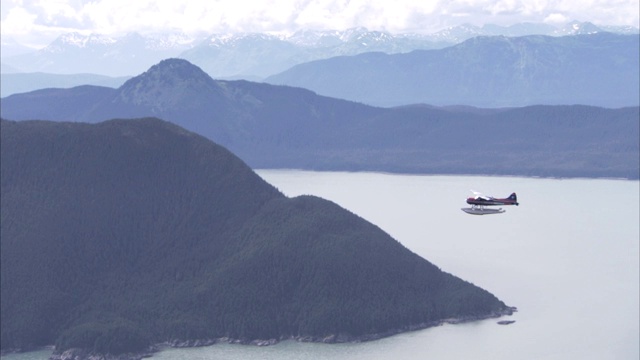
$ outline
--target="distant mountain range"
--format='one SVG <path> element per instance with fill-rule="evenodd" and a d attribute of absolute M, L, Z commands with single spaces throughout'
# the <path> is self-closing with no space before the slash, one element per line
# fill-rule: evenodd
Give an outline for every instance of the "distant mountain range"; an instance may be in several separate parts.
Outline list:
<path fill-rule="evenodd" d="M 507 27 L 488 25 L 481 27 L 466 25 L 449 28 L 433 34 L 394 34 L 357 28 L 340 31 L 302 31 L 286 36 L 250 33 L 232 34 L 216 34 L 199 37 L 190 37 L 183 34 L 141 35 L 133 33 L 123 37 L 112 37 L 95 34 L 85 35 L 74 33 L 62 35 L 48 46 L 35 52 L 24 53 L 25 48 L 3 36 L 2 61 L 2 72 L 40 72 L 66 74 L 89 73 L 112 76 L 128 76 L 137 74 L 163 59 L 171 57 L 184 58 L 199 66 L 212 77 L 219 78 L 257 80 L 284 71 L 297 64 L 336 56 L 355 55 L 366 52 L 403 53 L 419 49 L 435 49 L 447 47 L 477 36 L 520 36 L 533 34 L 559 36 L 610 31 L 610 32 L 638 34 L 638 28 L 610 27 L 598 27 L 588 22 L 573 22 L 559 27 L 543 24 L 522 23 Z"/>
<path fill-rule="evenodd" d="M 405 54 L 366 53 L 356 56 L 338 57 L 301 64 L 264 80 L 269 83 L 307 88 L 322 95 L 380 106 L 393 106 L 420 103 L 435 105 L 466 105 L 482 107 L 509 107 L 542 104 L 581 104 L 608 107 L 640 106 L 640 35 L 595 34 L 555 37 L 537 35 L 518 37 L 477 37 L 447 48 L 435 50 L 418 50 Z"/>
<path fill-rule="evenodd" d="M 297 168 L 321 170 L 378 171 L 441 174 L 475 174 L 574 177 L 616 177 L 637 179 L 639 175 L 639 107 L 612 109 L 587 106 L 534 106 L 517 108 L 483 109 L 468 107 L 437 107 L 418 105 L 394 108 L 382 108 L 321 96 L 305 89 L 241 81 L 214 80 L 201 69 L 185 60 L 169 59 L 161 62 L 142 74 L 130 79 L 117 89 L 93 86 L 84 86 L 67 89 L 47 89 L 1 98 L 0 109 L 2 118 L 13 120 L 41 119 L 46 120 L 96 122 L 116 118 L 159 117 L 205 136 L 228 148 L 254 168 Z"/>
<path fill-rule="evenodd" d="M 131 77 L 111 77 L 102 75 L 90 74 L 67 74 L 33 73 L 7 73 L 0 76 L 0 97 L 5 97 L 14 94 L 28 92 L 40 89 L 55 88 L 69 88 L 82 85 L 90 85 L 103 86 L 115 88 L 119 87 Z"/>
<path fill-rule="evenodd" d="M 1 58 L 3 58 L 22 54 L 29 53 L 36 51 L 36 49 L 26 46 L 20 43 L 13 38 L 8 36 L 1 36 L 0 40 Z M 3 69 L 2 68 L 2 73 L 5 73 L 5 69 Z M 4 63 L 1 65 L 4 67 Z"/>
<path fill-rule="evenodd" d="M 86 73 L 110 76 L 126 76 L 142 72 L 152 64 L 162 59 L 173 56 L 191 47 L 194 40 L 179 34 L 173 34 L 153 36 L 143 36 L 137 33 L 133 33 L 117 38 L 94 34 L 84 35 L 77 33 L 70 33 L 61 36 L 46 47 L 38 51 L 2 58 L 3 67 L 8 66 L 23 73 L 40 72 L 60 74 L 71 74 Z"/>
<path fill-rule="evenodd" d="M 56 356 L 67 359 L 136 358 L 140 355 L 115 357 L 124 353 L 140 353 L 159 343 L 214 343 L 218 338 L 246 343 L 269 344 L 285 339 L 332 342 L 369 340 L 453 320 L 473 320 L 509 314 L 514 310 L 486 291 L 445 272 L 415 254 L 374 225 L 331 202 L 313 196 L 285 197 L 227 150 L 202 137 L 159 119 L 113 120 L 97 124 L 1 121 L 1 297 L 1 351 L 26 350 L 55 343 Z"/>

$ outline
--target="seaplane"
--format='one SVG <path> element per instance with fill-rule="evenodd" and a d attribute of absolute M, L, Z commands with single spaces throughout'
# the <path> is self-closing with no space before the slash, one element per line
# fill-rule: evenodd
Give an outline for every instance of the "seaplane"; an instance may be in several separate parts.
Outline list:
<path fill-rule="evenodd" d="M 497 198 L 490 196 L 485 196 L 473 190 L 474 196 L 467 198 L 466 202 L 472 206 L 468 208 L 462 208 L 461 210 L 469 214 L 476 215 L 498 214 L 506 212 L 501 208 L 496 209 L 492 208 L 488 208 L 488 206 L 495 206 L 514 205 L 518 206 L 517 196 L 515 192 L 506 198 Z"/>

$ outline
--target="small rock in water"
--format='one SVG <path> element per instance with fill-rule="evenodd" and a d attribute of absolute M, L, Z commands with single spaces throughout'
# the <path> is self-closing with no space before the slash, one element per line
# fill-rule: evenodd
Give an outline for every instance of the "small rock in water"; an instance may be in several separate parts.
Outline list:
<path fill-rule="evenodd" d="M 502 325 L 507 325 L 511 324 L 515 322 L 515 320 L 501 320 L 503 321 L 498 321 L 497 324 Z"/>

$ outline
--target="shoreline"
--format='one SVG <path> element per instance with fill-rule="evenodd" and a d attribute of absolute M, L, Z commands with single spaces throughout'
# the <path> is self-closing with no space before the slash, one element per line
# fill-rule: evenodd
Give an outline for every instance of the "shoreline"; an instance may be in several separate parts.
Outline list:
<path fill-rule="evenodd" d="M 189 348 L 210 346 L 223 343 L 256 346 L 272 346 L 284 341 L 293 341 L 305 343 L 323 343 L 327 344 L 350 343 L 356 343 L 373 341 L 403 333 L 422 330 L 447 324 L 460 324 L 509 316 L 518 311 L 516 307 L 506 307 L 505 309 L 482 316 L 469 316 L 457 318 L 450 318 L 424 323 L 410 325 L 380 333 L 367 334 L 359 336 L 353 336 L 342 334 L 332 334 L 325 336 L 299 335 L 283 335 L 278 338 L 264 339 L 245 339 L 225 337 L 218 338 L 182 340 L 174 339 L 154 344 L 144 351 L 117 355 L 92 353 L 83 349 L 73 348 L 57 353 L 51 344 L 40 349 L 52 348 L 53 352 L 48 359 L 53 360 L 139 360 L 152 357 L 156 353 L 168 348 Z"/>
<path fill-rule="evenodd" d="M 434 177 L 438 176 L 445 177 L 490 177 L 513 178 L 551 180 L 604 180 L 627 181 L 640 181 L 640 177 L 625 177 L 603 176 L 599 177 L 581 176 L 548 176 L 528 175 L 506 174 L 489 174 L 467 173 L 469 174 L 435 173 L 405 172 L 400 172 L 369 170 L 319 170 L 300 168 L 251 168 L 255 173 L 266 172 L 284 172 L 291 171 L 313 173 L 325 173 L 348 174 L 374 174 L 394 176 L 415 176 Z"/>

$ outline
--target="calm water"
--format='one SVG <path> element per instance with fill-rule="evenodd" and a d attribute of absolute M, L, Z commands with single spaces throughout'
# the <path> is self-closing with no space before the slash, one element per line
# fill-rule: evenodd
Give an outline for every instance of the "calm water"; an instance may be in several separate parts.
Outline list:
<path fill-rule="evenodd" d="M 505 319 L 517 320 L 513 325 L 501 326 L 492 320 L 456 325 L 447 325 L 399 335 L 368 343 L 331 345 L 299 343 L 288 341 L 267 348 L 227 344 L 189 349 L 168 349 L 155 355 L 153 359 L 414 359 L 636 359 L 640 358 L 639 293 L 640 185 L 639 181 L 578 179 L 562 180 L 507 177 L 414 176 L 371 173 L 344 173 L 264 170 L 258 173 L 289 196 L 312 194 L 331 200 L 379 226 L 411 250 L 447 271 L 488 290 L 509 305 L 518 307 L 519 312 Z M 504 208 L 508 211 L 502 215 L 472 216 L 460 211 L 471 189 L 502 197 L 516 191 L 521 206 Z M 2 357 L 7 360 L 46 359 L 49 351 Z"/>

